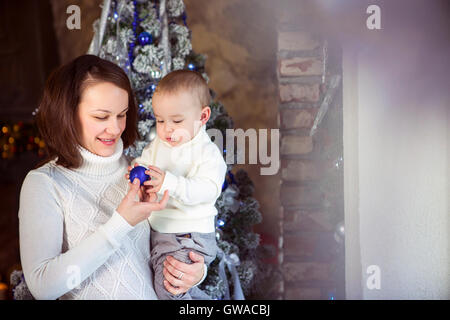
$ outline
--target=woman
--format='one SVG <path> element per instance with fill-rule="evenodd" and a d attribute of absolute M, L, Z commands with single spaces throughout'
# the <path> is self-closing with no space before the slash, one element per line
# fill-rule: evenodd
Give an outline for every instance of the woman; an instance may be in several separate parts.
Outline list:
<path fill-rule="evenodd" d="M 150 229 L 147 219 L 152 211 L 164 209 L 168 199 L 168 192 L 158 203 L 155 193 L 148 202 L 135 201 L 138 195 L 142 197 L 137 179 L 131 184 L 124 179 L 128 165 L 122 150 L 132 144 L 137 136 L 137 108 L 128 78 L 122 69 L 113 63 L 92 55 L 84 55 L 54 71 L 47 81 L 37 116 L 37 123 L 42 137 L 45 141 L 49 157 L 40 167 L 29 172 L 23 183 L 20 196 L 19 218 L 21 259 L 24 276 L 31 293 L 38 299 L 156 299 L 152 281 L 152 272 L 149 266 L 150 252 Z M 206 274 L 202 257 L 191 252 L 192 264 L 184 264 L 170 257 L 165 262 L 165 288 L 173 294 L 181 294 L 202 280 Z"/>

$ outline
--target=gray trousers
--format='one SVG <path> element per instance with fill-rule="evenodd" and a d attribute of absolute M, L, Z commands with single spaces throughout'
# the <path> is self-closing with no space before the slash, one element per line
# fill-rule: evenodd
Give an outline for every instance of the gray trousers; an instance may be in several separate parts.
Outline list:
<path fill-rule="evenodd" d="M 172 234 L 168 233 L 159 233 L 151 228 L 151 255 L 150 262 L 153 270 L 154 282 L 154 289 L 159 299 L 166 300 L 209 300 L 212 298 L 197 287 L 193 287 L 184 294 L 174 295 L 167 291 L 163 283 L 164 278 L 163 271 L 164 266 L 163 263 L 167 256 L 169 255 L 182 262 L 190 264 L 194 263 L 189 257 L 189 252 L 193 251 L 203 256 L 207 267 L 215 258 L 217 253 L 217 249 L 215 232 L 209 233 L 199 233 L 197 232 Z"/>

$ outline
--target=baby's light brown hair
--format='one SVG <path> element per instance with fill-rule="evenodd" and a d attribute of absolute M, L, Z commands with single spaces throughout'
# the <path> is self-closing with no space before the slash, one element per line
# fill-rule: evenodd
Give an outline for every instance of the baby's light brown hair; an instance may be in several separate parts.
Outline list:
<path fill-rule="evenodd" d="M 189 93 L 193 96 L 196 97 L 200 104 L 200 107 L 209 106 L 211 101 L 211 97 L 209 89 L 207 84 L 204 78 L 199 73 L 195 71 L 185 70 L 177 70 L 169 73 L 161 79 L 156 88 L 154 94 L 162 95 L 167 94 L 174 94 L 179 92 L 183 90 Z"/>

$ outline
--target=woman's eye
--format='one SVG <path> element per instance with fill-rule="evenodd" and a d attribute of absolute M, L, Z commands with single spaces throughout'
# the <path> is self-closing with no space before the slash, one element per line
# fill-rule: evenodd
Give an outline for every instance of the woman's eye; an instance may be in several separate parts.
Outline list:
<path fill-rule="evenodd" d="M 126 117 L 126 114 L 124 114 L 120 115 L 117 117 L 122 118 Z"/>
<path fill-rule="evenodd" d="M 105 120 L 108 118 L 106 117 L 95 117 L 96 119 L 101 120 Z"/>

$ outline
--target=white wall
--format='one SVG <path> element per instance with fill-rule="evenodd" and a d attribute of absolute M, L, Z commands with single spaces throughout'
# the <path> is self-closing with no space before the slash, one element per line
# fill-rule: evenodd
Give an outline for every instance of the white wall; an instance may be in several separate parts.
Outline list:
<path fill-rule="evenodd" d="M 423 93 L 424 88 L 416 87 L 406 75 L 399 74 L 394 70 L 384 73 L 378 72 L 372 67 L 375 57 L 368 55 L 358 58 L 359 100 L 359 143 L 359 198 L 361 262 L 363 271 L 370 265 L 378 265 L 381 270 L 381 290 L 370 290 L 364 285 L 363 297 L 370 299 L 386 298 L 401 299 L 449 298 L 450 274 L 449 245 L 447 147 L 447 117 L 440 101 L 430 101 Z M 403 96 L 401 100 L 395 98 L 397 84 L 404 84 L 411 83 L 409 96 Z M 363 274 L 363 282 L 368 275 Z"/>
<path fill-rule="evenodd" d="M 344 124 L 353 126 L 358 139 L 352 138 L 344 133 L 344 157 L 349 154 L 346 174 L 353 176 L 352 185 L 346 184 L 346 268 L 360 267 L 361 274 L 357 276 L 347 274 L 347 298 L 380 299 L 450 299 L 450 267 L 449 146 L 449 114 L 450 105 L 447 68 L 449 63 L 447 43 L 442 45 L 437 36 L 433 37 L 420 23 L 416 28 L 406 21 L 398 20 L 389 26 L 397 29 L 385 30 L 382 36 L 364 46 L 353 45 L 357 51 L 356 67 L 353 74 L 357 79 L 357 84 L 353 85 L 345 82 L 350 77 L 344 63 L 344 103 L 354 101 L 357 116 L 353 118 L 348 114 L 352 109 L 344 106 Z M 381 289 L 370 290 L 366 285 L 367 275 L 366 270 L 369 265 L 378 265 L 381 271 Z M 358 205 L 357 209 L 352 208 L 348 203 L 349 198 Z"/>

